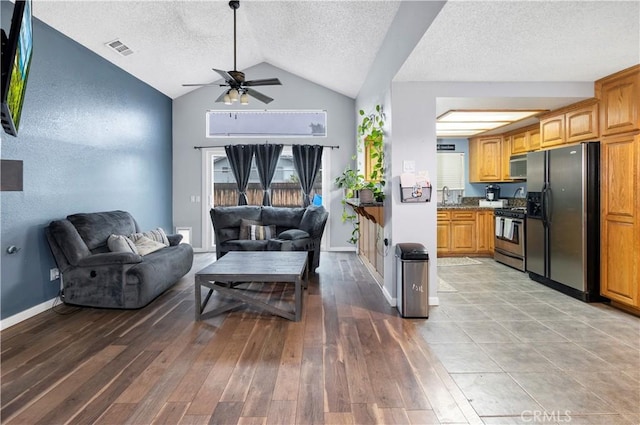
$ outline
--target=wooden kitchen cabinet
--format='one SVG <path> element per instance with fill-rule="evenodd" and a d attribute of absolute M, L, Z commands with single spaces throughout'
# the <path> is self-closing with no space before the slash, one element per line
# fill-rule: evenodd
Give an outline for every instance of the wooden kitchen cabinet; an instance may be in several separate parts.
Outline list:
<path fill-rule="evenodd" d="M 477 253 L 487 253 L 492 255 L 494 251 L 495 233 L 495 222 L 493 210 L 479 210 L 477 213 Z"/>
<path fill-rule="evenodd" d="M 508 136 L 503 137 L 501 148 L 501 177 L 500 181 L 507 182 L 513 181 L 510 176 L 510 160 L 512 148 L 512 138 Z"/>
<path fill-rule="evenodd" d="M 540 128 L 540 147 L 543 148 L 553 147 L 566 144 L 589 140 L 598 140 L 599 136 L 598 113 L 598 99 L 594 98 L 583 101 L 541 116 L 539 130 Z"/>
<path fill-rule="evenodd" d="M 502 163 L 502 146 L 503 140 L 501 135 L 497 136 L 489 136 L 470 139 L 469 144 L 470 178 L 470 182 L 498 182 L 502 181 L 503 174 Z"/>
<path fill-rule="evenodd" d="M 511 141 L 511 155 L 517 155 L 524 154 L 528 152 L 540 149 L 540 124 L 535 124 L 535 125 L 520 129 L 514 133 L 510 133 Z"/>
<path fill-rule="evenodd" d="M 467 255 L 490 255 L 493 251 L 493 235 L 494 231 L 493 210 L 475 210 L 471 209 L 467 210 L 444 210 L 440 209 L 437 214 L 437 253 L 439 257 Z"/>
<path fill-rule="evenodd" d="M 599 80 L 595 84 L 595 89 L 596 95 L 600 100 L 600 121 L 601 135 L 606 136 L 630 132 L 640 130 L 640 65 L 636 65 Z"/>
<path fill-rule="evenodd" d="M 640 132 L 613 136 L 604 136 L 601 140 L 601 238 L 601 271 L 600 288 L 602 295 L 616 302 L 640 311 Z"/>

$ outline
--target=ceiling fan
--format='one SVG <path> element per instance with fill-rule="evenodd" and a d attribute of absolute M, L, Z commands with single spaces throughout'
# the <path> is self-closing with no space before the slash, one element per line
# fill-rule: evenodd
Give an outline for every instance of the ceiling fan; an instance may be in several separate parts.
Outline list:
<path fill-rule="evenodd" d="M 224 78 L 225 84 L 208 83 L 200 84 L 183 84 L 183 86 L 213 86 L 218 85 L 221 87 L 231 87 L 225 91 L 217 98 L 215 102 L 223 102 L 228 105 L 239 100 L 242 105 L 248 104 L 248 96 L 251 96 L 266 104 L 270 103 L 273 99 L 254 89 L 252 87 L 258 86 L 281 85 L 280 79 L 274 78 L 245 81 L 245 73 L 236 70 L 236 11 L 240 6 L 239 0 L 233 0 L 229 2 L 229 7 L 233 10 L 234 16 L 234 70 L 230 71 L 225 71 L 213 68 L 212 69 Z"/>

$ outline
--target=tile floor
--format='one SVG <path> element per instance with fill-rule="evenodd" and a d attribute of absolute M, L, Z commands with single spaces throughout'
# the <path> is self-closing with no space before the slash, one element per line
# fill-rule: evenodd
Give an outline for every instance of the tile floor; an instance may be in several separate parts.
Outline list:
<path fill-rule="evenodd" d="M 530 280 L 527 275 L 489 259 L 479 259 L 480 265 L 438 266 L 438 275 L 456 291 L 438 293 L 441 305 L 431 308 L 429 318 L 418 325 L 421 333 L 485 424 L 563 424 L 640 425 L 640 319 L 603 304 L 587 304 Z"/>

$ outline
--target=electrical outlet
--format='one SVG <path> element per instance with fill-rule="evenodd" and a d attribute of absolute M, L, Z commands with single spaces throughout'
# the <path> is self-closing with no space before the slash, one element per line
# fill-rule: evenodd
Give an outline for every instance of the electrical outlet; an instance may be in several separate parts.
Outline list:
<path fill-rule="evenodd" d="M 54 281 L 60 278 L 60 273 L 58 268 L 51 268 L 50 271 L 50 281 Z"/>

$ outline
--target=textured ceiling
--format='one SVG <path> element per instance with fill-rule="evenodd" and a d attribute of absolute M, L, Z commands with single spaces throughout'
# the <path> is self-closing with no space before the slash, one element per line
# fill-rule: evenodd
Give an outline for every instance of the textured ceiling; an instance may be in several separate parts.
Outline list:
<path fill-rule="evenodd" d="M 640 0 L 624 1 L 457 1 L 449 0 L 396 76 L 394 81 L 591 81 L 640 62 Z M 138 1 L 44 1 L 34 0 L 34 16 L 172 98 L 194 89 L 181 87 L 181 83 L 209 83 L 219 79 L 211 67 L 227 70 L 233 69 L 233 14 L 226 0 Z M 254 65 L 265 62 L 351 97 L 356 97 L 399 6 L 400 1 L 341 1 L 305 0 L 297 1 L 243 0 L 238 11 L 238 69 L 243 70 Z M 117 38 L 130 47 L 135 54 L 123 57 L 106 48 L 104 44 Z"/>

